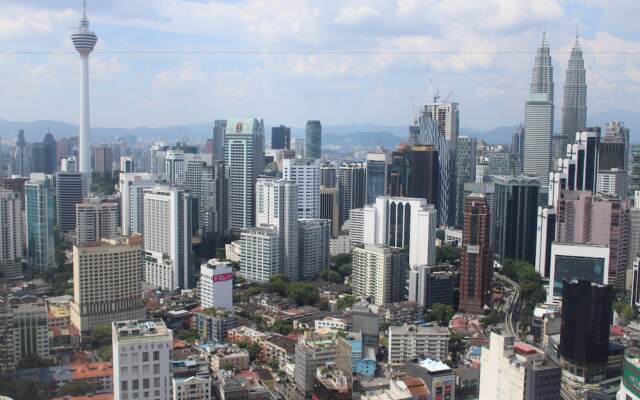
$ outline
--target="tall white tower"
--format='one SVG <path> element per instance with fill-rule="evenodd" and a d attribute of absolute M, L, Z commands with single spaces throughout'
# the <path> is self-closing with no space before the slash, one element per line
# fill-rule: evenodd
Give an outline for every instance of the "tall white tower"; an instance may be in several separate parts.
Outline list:
<path fill-rule="evenodd" d="M 80 25 L 75 32 L 70 36 L 75 48 L 80 55 L 82 63 L 82 77 L 80 93 L 80 110 L 79 133 L 79 172 L 86 174 L 91 174 L 91 163 L 90 146 L 89 129 L 90 129 L 89 116 L 89 55 L 93 50 L 97 41 L 97 37 L 94 32 L 89 30 L 89 21 L 86 15 L 86 0 L 83 0 L 83 16 L 80 21 Z"/>

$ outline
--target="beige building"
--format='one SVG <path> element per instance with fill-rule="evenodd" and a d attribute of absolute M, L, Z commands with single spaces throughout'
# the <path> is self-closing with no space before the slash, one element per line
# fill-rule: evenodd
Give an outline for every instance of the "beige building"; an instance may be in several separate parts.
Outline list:
<path fill-rule="evenodd" d="M 248 351 L 236 345 L 232 345 L 226 348 L 217 350 L 211 354 L 211 369 L 214 371 L 218 371 L 221 369 L 225 369 L 244 370 L 249 368 L 250 364 L 250 359 Z"/>
<path fill-rule="evenodd" d="M 144 318 L 145 312 L 142 300 L 142 239 L 139 235 L 127 238 L 104 239 L 100 242 L 92 242 L 73 247 L 73 262 L 74 294 L 71 306 L 71 323 L 82 332 L 87 332 L 100 325 L 109 324 L 113 321 L 122 320 L 134 320 Z"/>
<path fill-rule="evenodd" d="M 450 333 L 448 328 L 444 327 L 423 327 L 416 325 L 410 325 L 406 324 L 402 326 L 389 326 L 389 341 L 388 358 L 389 366 L 392 371 L 402 371 L 406 362 L 417 357 L 426 357 L 437 360 L 446 360 L 448 355 L 449 339 Z"/>
<path fill-rule="evenodd" d="M 76 204 L 76 244 L 81 244 L 89 242 L 99 241 L 104 238 L 107 239 L 116 237 L 118 230 L 118 203 L 101 202 L 100 199 L 95 198 L 89 199 L 83 203 Z"/>
<path fill-rule="evenodd" d="M 400 249 L 378 244 L 367 244 L 353 248 L 353 267 L 352 280 L 353 294 L 360 297 L 370 297 L 372 304 L 380 306 L 404 300 L 404 296 L 409 260 L 409 252 L 405 249 Z"/>

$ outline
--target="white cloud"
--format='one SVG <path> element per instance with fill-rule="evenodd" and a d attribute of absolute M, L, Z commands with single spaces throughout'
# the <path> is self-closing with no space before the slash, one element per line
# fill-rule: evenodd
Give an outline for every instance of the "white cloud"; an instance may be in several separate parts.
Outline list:
<path fill-rule="evenodd" d="M 199 64 L 195 63 L 184 63 L 177 67 L 163 70 L 155 75 L 152 82 L 152 88 L 157 91 L 163 91 L 181 89 L 204 83 L 208 79 L 207 75 Z"/>
<path fill-rule="evenodd" d="M 353 25 L 358 24 L 376 17 L 380 15 L 378 11 L 368 6 L 364 5 L 357 6 L 347 6 L 341 9 L 340 12 L 334 21 L 338 24 L 343 25 Z"/>

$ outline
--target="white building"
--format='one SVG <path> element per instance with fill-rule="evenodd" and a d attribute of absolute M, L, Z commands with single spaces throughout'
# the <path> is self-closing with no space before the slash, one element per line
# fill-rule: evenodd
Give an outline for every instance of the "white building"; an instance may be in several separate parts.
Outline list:
<path fill-rule="evenodd" d="M 241 240 L 237 240 L 225 245 L 225 256 L 229 261 L 237 263 L 241 262 Z"/>
<path fill-rule="evenodd" d="M 152 398 L 159 400 L 172 400 L 172 376 L 171 367 L 173 347 L 173 332 L 168 329 L 163 321 L 159 320 L 118 321 L 112 323 L 112 347 L 114 400 L 126 400 Z"/>
<path fill-rule="evenodd" d="M 350 243 L 353 245 L 360 244 L 364 244 L 364 212 L 363 208 L 357 208 L 349 210 L 348 230 L 349 232 Z"/>
<path fill-rule="evenodd" d="M 159 185 L 144 190 L 144 248 L 145 254 L 144 281 L 149 284 L 163 289 L 172 290 L 179 288 L 187 289 L 191 287 L 191 282 L 189 274 L 192 232 L 191 225 L 191 198 L 189 193 L 180 187 L 163 185 Z"/>
<path fill-rule="evenodd" d="M 315 330 L 325 328 L 342 330 L 346 330 L 349 325 L 345 319 L 328 316 L 320 320 L 315 320 Z"/>
<path fill-rule="evenodd" d="M 351 251 L 351 241 L 349 235 L 340 235 L 330 240 L 330 256 L 334 256 L 342 254 L 349 254 Z"/>
<path fill-rule="evenodd" d="M 548 208 L 538 207 L 537 220 L 536 249 L 535 270 L 543 277 L 548 277 L 550 273 L 551 253 L 550 255 L 552 243 L 555 241 L 556 223 L 556 210 L 553 208 Z"/>
<path fill-rule="evenodd" d="M 404 289 L 407 281 L 408 257 L 408 250 L 377 244 L 367 244 L 361 247 L 353 247 L 353 261 L 352 284 L 353 294 L 360 297 L 370 297 L 373 305 L 384 305 L 405 300 Z"/>
<path fill-rule="evenodd" d="M 242 231 L 240 240 L 241 246 L 240 274 L 247 280 L 253 282 L 268 282 L 271 277 L 281 273 L 279 255 L 279 236 L 275 228 L 271 227 L 263 228 L 247 228 Z"/>
<path fill-rule="evenodd" d="M 18 278 L 21 274 L 21 264 L 24 257 L 25 237 L 25 231 L 24 216 L 19 194 L 10 190 L 0 189 L 0 226 L 3 226 L 0 230 L 0 274 L 8 279 Z"/>
<path fill-rule="evenodd" d="M 450 333 L 448 328 L 444 327 L 423 327 L 416 325 L 410 325 L 406 324 L 402 326 L 389 326 L 389 332 L 388 361 L 391 371 L 402 371 L 406 362 L 417 357 L 426 357 L 438 360 L 446 360 L 448 355 L 449 339 Z"/>
<path fill-rule="evenodd" d="M 297 198 L 298 218 L 313 219 L 320 218 L 320 160 L 300 159 L 282 159 L 283 169 L 281 178 L 295 182 L 297 189 Z"/>
<path fill-rule="evenodd" d="M 302 279 L 311 279 L 329 265 L 330 259 L 330 234 L 331 224 L 329 220 L 319 219 L 299 219 L 298 224 L 299 232 L 298 236 L 299 248 L 298 252 L 300 273 L 299 276 Z"/>
<path fill-rule="evenodd" d="M 167 180 L 171 183 L 174 183 L 178 185 L 185 185 L 185 165 L 184 154 L 183 150 L 175 149 L 167 149 L 165 154 L 165 172 Z"/>
<path fill-rule="evenodd" d="M 198 291 L 202 308 L 210 308 L 223 309 L 233 311 L 233 268 L 229 262 L 221 262 L 216 259 L 210 259 L 207 263 L 201 264 L 200 271 L 200 279 L 198 285 Z"/>
<path fill-rule="evenodd" d="M 84 203 L 76 204 L 76 244 L 99 241 L 103 238 L 108 239 L 116 237 L 118 233 L 118 207 L 117 203 L 104 203 L 97 199 L 88 199 Z"/>
<path fill-rule="evenodd" d="M 613 170 L 602 170 L 598 172 L 597 179 L 597 192 L 600 193 L 616 195 L 623 199 L 627 197 L 628 187 L 628 174 L 626 170 L 611 169 Z"/>
<path fill-rule="evenodd" d="M 120 173 L 133 173 L 135 168 L 134 167 L 134 162 L 132 157 L 128 156 L 121 156 L 120 159 L 120 170 L 119 168 Z"/>
<path fill-rule="evenodd" d="M 211 378 L 208 376 L 192 376 L 180 377 L 174 376 L 172 380 L 173 398 L 175 400 L 208 400 L 212 399 L 212 387 Z"/>
<path fill-rule="evenodd" d="M 144 215 L 143 211 L 144 207 L 144 190 L 153 187 L 159 182 L 160 178 L 158 174 L 142 173 L 119 173 L 119 190 L 121 206 L 120 209 L 121 222 L 120 223 L 122 234 L 126 236 L 137 234 L 143 234 L 144 230 Z"/>

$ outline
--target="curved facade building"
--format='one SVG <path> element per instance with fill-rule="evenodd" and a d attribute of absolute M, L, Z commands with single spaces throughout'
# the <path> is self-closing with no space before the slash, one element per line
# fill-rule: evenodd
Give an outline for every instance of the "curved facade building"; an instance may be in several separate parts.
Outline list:
<path fill-rule="evenodd" d="M 310 159 L 321 159 L 321 133 L 322 129 L 320 121 L 315 120 L 311 120 L 306 123 L 305 134 L 305 149 L 304 154 L 305 158 Z"/>

